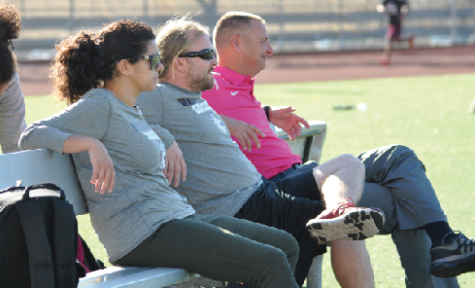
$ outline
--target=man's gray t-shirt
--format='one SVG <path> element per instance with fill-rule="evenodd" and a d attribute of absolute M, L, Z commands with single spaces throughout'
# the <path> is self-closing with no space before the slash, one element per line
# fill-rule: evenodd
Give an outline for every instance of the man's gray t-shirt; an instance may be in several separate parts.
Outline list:
<path fill-rule="evenodd" d="M 221 118 L 201 97 L 201 93 L 195 93 L 164 82 L 158 84 L 154 92 L 141 93 L 137 102 L 147 121 L 164 142 L 167 148 L 176 140 L 184 156 L 187 167 L 187 180 L 180 182 L 179 187 L 175 188 L 179 193 L 185 196 L 199 214 L 214 214 L 234 216 L 257 189 L 261 182 L 261 176 L 252 164 L 241 151 L 239 147 L 231 138 L 228 130 Z"/>
<path fill-rule="evenodd" d="M 92 224 L 100 240 L 104 245 L 111 263 L 118 260 L 131 251 L 152 234 L 163 224 L 175 219 L 181 219 L 194 214 L 193 208 L 188 204 L 186 199 L 168 186 L 168 182 L 163 174 L 166 150 L 163 143 L 145 120 L 140 110 L 126 105 L 106 89 L 92 89 L 77 102 L 56 115 L 30 125 L 25 131 L 20 140 L 21 149 L 49 148 L 61 154 L 66 140 L 70 135 L 81 135 L 98 139 L 106 148 L 114 163 L 116 174 L 115 186 L 112 193 L 99 194 L 94 191 L 94 185 L 90 183 L 92 168 L 88 152 L 72 154 L 78 177 L 86 198 Z"/>

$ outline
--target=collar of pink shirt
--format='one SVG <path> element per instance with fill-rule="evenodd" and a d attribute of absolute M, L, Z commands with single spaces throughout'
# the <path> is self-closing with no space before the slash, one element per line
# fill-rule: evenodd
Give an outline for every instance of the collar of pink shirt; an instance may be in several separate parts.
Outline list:
<path fill-rule="evenodd" d="M 238 73 L 232 70 L 222 66 L 216 66 L 214 70 L 214 73 L 219 75 L 219 77 L 223 78 L 228 81 L 232 84 L 236 86 L 249 85 L 253 87 L 256 78 L 252 78 L 248 75 L 246 76 Z"/>

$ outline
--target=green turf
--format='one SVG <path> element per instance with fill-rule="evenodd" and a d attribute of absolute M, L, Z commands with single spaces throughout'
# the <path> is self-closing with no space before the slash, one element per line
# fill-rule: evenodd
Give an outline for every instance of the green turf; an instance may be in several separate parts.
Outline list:
<path fill-rule="evenodd" d="M 297 113 L 310 120 L 322 120 L 327 121 L 328 126 L 322 162 L 344 153 L 357 154 L 377 147 L 395 143 L 406 145 L 413 148 L 426 165 L 428 176 L 432 181 L 453 229 L 459 229 L 469 236 L 475 236 L 475 228 L 472 222 L 475 217 L 471 208 L 475 201 L 475 132 L 475 116 L 467 114 L 468 106 L 475 94 L 475 75 L 454 75 L 446 76 L 368 80 L 320 82 L 301 84 L 259 85 L 254 92 L 265 105 L 291 105 L 297 108 Z M 398 257 L 390 236 L 378 236 L 366 242 L 370 253 L 377 287 L 404 287 L 404 274 L 400 266 Z M 339 287 L 331 272 L 329 257 L 324 257 L 323 287 Z M 362 102 L 367 103 L 368 109 L 365 113 L 356 110 L 342 111 L 332 110 L 333 104 L 354 105 Z M 475 287 L 475 273 L 458 277 L 461 287 Z"/>
<path fill-rule="evenodd" d="M 297 113 L 309 120 L 323 120 L 328 122 L 327 138 L 323 150 L 322 162 L 344 153 L 356 154 L 380 146 L 396 143 L 409 146 L 414 149 L 426 165 L 429 177 L 432 181 L 453 229 L 461 229 L 468 236 L 475 236 L 475 227 L 471 224 L 475 217 L 470 207 L 475 203 L 475 155 L 474 151 L 475 139 L 475 116 L 467 114 L 468 106 L 475 93 L 475 74 L 408 78 L 324 82 L 285 84 L 257 85 L 255 92 L 261 102 L 270 105 L 291 105 L 297 108 Z M 377 236 L 367 241 L 367 247 L 370 253 L 377 287 L 404 287 L 404 271 L 400 268 L 398 256 L 389 236 Z M 61 109 L 54 106 L 53 100 L 45 97 L 27 97 L 27 123 L 51 114 Z M 88 217 L 80 216 L 80 232 L 93 247 L 94 253 L 104 260 L 107 256 L 89 224 Z M 324 258 L 323 287 L 339 287 L 333 276 L 328 255 Z M 368 109 L 365 113 L 356 110 L 342 111 L 332 110 L 333 104 L 354 105 L 361 102 L 367 103 Z M 460 287 L 475 287 L 475 273 L 459 276 Z"/>

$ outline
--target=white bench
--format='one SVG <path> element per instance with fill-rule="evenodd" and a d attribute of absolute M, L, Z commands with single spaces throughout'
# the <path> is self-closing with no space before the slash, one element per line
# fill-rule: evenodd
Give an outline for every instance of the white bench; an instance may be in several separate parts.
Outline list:
<path fill-rule="evenodd" d="M 291 148 L 293 153 L 298 154 L 301 156 L 303 163 L 312 160 L 318 162 L 320 161 L 322 150 L 326 135 L 326 129 L 327 127 L 326 122 L 314 120 L 309 122 L 310 128 L 302 127 L 301 135 L 294 140 L 290 141 L 289 136 L 282 130 L 278 128 L 273 130 L 275 130 L 278 136 L 278 137 L 287 141 Z"/>
<path fill-rule="evenodd" d="M 24 185 L 28 185 L 42 183 L 54 183 L 65 191 L 67 200 L 72 204 L 76 215 L 83 215 L 88 213 L 86 203 L 79 185 L 74 167 L 70 155 L 61 155 L 49 150 L 43 149 L 9 154 L 4 155 L 0 155 L 0 187 L 4 188 L 10 186 L 15 185 L 16 180 L 22 180 Z M 187 271 L 183 269 L 167 268 L 112 267 L 90 273 L 84 278 L 80 280 L 79 287 L 97 288 L 116 287 L 163 287 L 198 277 L 199 275 Z"/>
<path fill-rule="evenodd" d="M 25 185 L 29 185 L 41 183 L 54 183 L 65 191 L 66 198 L 73 206 L 76 215 L 83 215 L 88 213 L 87 205 L 83 196 L 70 155 L 60 155 L 50 150 L 43 149 L 0 155 L 0 189 L 14 185 L 18 179 Z M 175 284 L 176 287 L 194 287 L 198 286 L 213 287 L 224 287 L 224 283 L 199 276 L 198 274 L 189 272 L 184 269 L 169 268 L 111 267 L 102 270 L 91 272 L 85 277 L 80 279 L 79 287 L 83 288 L 130 287 L 138 287 L 142 288 L 151 287 L 163 287 Z M 300 137 L 290 143 L 294 152 L 304 155 L 311 160 L 319 160 L 326 133 L 326 123 L 313 121 L 310 129 L 304 128 Z M 281 131 L 277 134 L 283 138 L 285 133 Z M 305 144 L 310 147 L 305 148 Z"/>

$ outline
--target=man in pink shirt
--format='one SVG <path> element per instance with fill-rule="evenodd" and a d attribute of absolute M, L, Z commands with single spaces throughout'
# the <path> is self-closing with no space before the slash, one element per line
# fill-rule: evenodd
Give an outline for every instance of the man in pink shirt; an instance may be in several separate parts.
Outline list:
<path fill-rule="evenodd" d="M 287 142 L 278 138 L 269 125 L 269 121 L 266 116 L 260 102 L 256 99 L 252 92 L 255 79 L 251 78 L 249 75 L 245 76 L 227 68 L 222 66 L 217 66 L 214 71 L 216 85 L 214 89 L 203 92 L 202 96 L 206 99 L 209 105 L 219 114 L 248 123 L 252 123 L 254 126 L 258 127 L 264 137 L 254 139 L 254 144 L 244 142 L 243 137 L 236 135 L 231 131 L 233 140 L 241 144 L 243 151 L 257 169 L 265 178 L 269 179 L 297 163 L 302 163 L 299 155 L 293 154 Z M 260 149 L 251 149 L 258 144 Z M 300 118 L 305 125 L 309 125 L 306 121 Z M 229 119 L 224 119 L 229 123 Z"/>
<path fill-rule="evenodd" d="M 433 188 L 425 173 L 425 167 L 412 150 L 402 145 L 390 145 L 366 152 L 358 156 L 366 168 L 366 182 L 363 195 L 357 205 L 365 207 L 379 207 L 385 212 L 387 219 L 382 231 L 387 234 L 391 233 L 401 258 L 401 263 L 406 272 L 406 287 L 458 287 L 456 279 L 439 277 L 453 277 L 466 272 L 475 270 L 475 243 L 460 233 L 454 233 L 450 227 Z M 215 69 L 215 86 L 201 95 L 223 119 L 233 137 L 239 144 L 243 152 L 265 178 L 275 181 L 303 173 L 312 173 L 318 164 L 313 162 L 303 165 L 299 156 L 292 153 L 290 148 L 284 140 L 279 139 L 269 127 L 269 122 L 284 130 L 292 139 L 300 134 L 301 124 L 309 126 L 304 119 L 294 114 L 292 108 L 274 109 L 267 107 L 263 108 L 253 93 L 254 77 L 265 67 L 266 59 L 274 54 L 265 27 L 265 21 L 257 15 L 239 12 L 230 12 L 221 17 L 213 33 L 215 47 L 218 54 L 218 65 Z M 318 195 L 318 191 L 299 191 L 295 196 L 313 199 Z M 449 247 L 456 246 L 456 252 Z M 438 277 L 431 276 L 428 271 Z"/>

